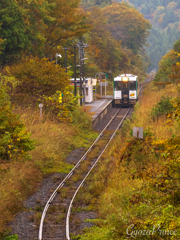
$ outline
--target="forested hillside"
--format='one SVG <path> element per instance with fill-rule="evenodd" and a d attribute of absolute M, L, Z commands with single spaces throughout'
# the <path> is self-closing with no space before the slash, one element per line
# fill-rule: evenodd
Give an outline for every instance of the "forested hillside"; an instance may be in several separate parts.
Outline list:
<path fill-rule="evenodd" d="M 56 53 L 60 53 L 63 57 L 58 59 L 58 63 L 64 67 L 65 59 L 65 53 L 63 48 L 67 46 L 67 66 L 74 66 L 74 45 L 78 43 L 80 37 L 89 46 L 86 50 L 88 61 L 86 61 L 86 75 L 94 75 L 98 72 L 105 72 L 109 73 L 109 78 L 113 79 L 113 76 L 130 69 L 132 73 L 143 76 L 148 65 L 148 59 L 142 64 L 142 57 L 139 57 L 139 52 L 144 57 L 142 49 L 146 42 L 150 27 L 149 21 L 144 19 L 144 16 L 137 10 L 126 4 L 115 3 L 99 8 L 94 7 L 88 8 L 79 6 L 79 0 L 67 1 L 61 1 L 55 0 L 50 3 L 47 1 L 36 1 L 28 2 L 9 0 L 1 2 L 0 19 L 0 51 L 0 62 L 3 67 L 6 64 L 10 65 L 21 61 L 24 57 L 31 56 L 36 56 L 41 58 L 45 57 L 51 60 L 55 60 Z M 10 2 L 13 7 L 9 7 Z"/>
<path fill-rule="evenodd" d="M 86 13 L 87 16 L 89 16 L 90 22 L 89 23 L 93 26 L 92 31 L 86 34 L 86 38 L 90 47 L 86 49 L 89 59 L 89 63 L 91 63 L 91 69 L 87 67 L 86 72 L 91 74 L 96 72 L 101 69 L 101 71 L 110 73 L 109 76 L 110 77 L 117 74 L 129 71 L 139 76 L 140 81 L 144 75 L 144 71 L 147 71 L 150 61 L 147 55 L 144 50 L 147 40 L 151 26 L 148 20 L 145 20 L 143 15 L 137 10 L 133 7 L 126 3 L 120 3 L 108 1 L 103 1 L 99 2 L 95 1 L 82 1 L 82 7 Z"/>
<path fill-rule="evenodd" d="M 172 48 L 175 41 L 179 39 L 180 35 L 180 0 L 150 0 L 152 1 L 146 0 L 129 0 L 129 2 L 142 13 L 144 14 L 145 18 L 150 20 L 150 21 L 153 26 L 151 33 L 148 40 L 149 46 L 146 50 L 151 59 L 152 65 L 150 68 L 151 70 L 157 68 L 160 60 L 162 56 L 166 54 L 168 50 Z"/>
<path fill-rule="evenodd" d="M 116 0 L 115 2 L 127 2 L 133 6 L 137 9 L 143 14 L 144 14 L 145 18 L 149 20 L 153 27 L 152 28 L 151 33 L 148 39 L 148 47 L 145 47 L 147 53 L 151 60 L 152 64 L 149 69 L 150 70 L 158 68 L 158 64 L 162 56 L 166 54 L 168 50 L 172 48 L 175 41 L 179 39 L 180 33 L 180 1 L 176 0 L 172 1 L 172 0 L 128 0 L 124 1 L 120 0 Z M 112 4 L 113 1 L 109 0 L 95 0 L 91 1 L 87 0 L 82 0 L 83 4 L 88 7 L 96 5 L 102 7 Z"/>
<path fill-rule="evenodd" d="M 90 202 L 87 209 L 93 209 L 95 201 L 97 204 L 94 209 L 98 212 L 98 218 L 87 220 L 94 223 L 93 227 L 84 231 L 83 234 L 75 238 L 79 240 L 122 240 L 126 239 L 155 240 L 178 240 L 180 236 L 180 164 L 180 87 L 179 81 L 180 77 L 180 40 L 174 43 L 174 47 L 169 53 L 165 55 L 160 63 L 160 67 L 154 83 L 154 81 L 144 87 L 143 95 L 139 97 L 139 101 L 136 105 L 130 121 L 129 118 L 124 122 L 119 134 L 113 144 L 103 156 L 95 174 L 91 176 L 86 188 L 83 189 L 83 198 L 78 198 L 84 203 L 87 196 Z M 134 126 L 143 127 L 143 138 L 139 139 L 132 136 Z"/>
<path fill-rule="evenodd" d="M 142 50 L 142 48 L 145 44 L 148 36 L 149 36 L 149 30 L 151 27 L 149 21 L 144 19 L 143 15 L 133 8 L 128 5 L 118 3 L 114 3 L 110 5 L 102 8 L 94 7 L 85 9 L 86 13 L 91 17 L 89 23 L 93 25 L 92 31 L 87 34 L 87 38 L 89 46 L 86 51 L 89 58 L 89 63 L 91 62 L 92 69 L 89 68 L 90 74 L 95 73 L 99 69 L 104 72 L 108 72 L 110 76 L 129 71 L 133 73 L 138 75 L 140 80 L 141 80 L 145 70 L 147 70 L 148 64 L 149 64 L 148 59 L 142 60 L 146 56 Z"/>
<path fill-rule="evenodd" d="M 88 8 L 80 6 L 80 0 L 24 0 L 1 0 L 0 5 L 0 135 L 0 210 L 1 214 L 0 225 L 0 239 L 17 239 L 17 235 L 13 238 L 4 238 L 11 233 L 7 229 L 7 225 L 16 213 L 23 210 L 23 201 L 34 192 L 39 183 L 48 174 L 56 172 L 67 173 L 73 166 L 64 162 L 66 156 L 75 148 L 87 147 L 87 143 L 92 142 L 96 134 L 91 132 L 91 118 L 78 103 L 79 96 L 75 96 L 69 80 L 73 75 L 75 50 L 78 64 L 79 60 L 78 51 L 79 43 L 83 43 L 86 47 L 85 52 L 86 63 L 85 68 L 85 76 L 94 77 L 97 72 L 107 72 L 109 81 L 116 75 L 127 72 L 138 75 L 140 80 L 146 77 L 146 70 L 148 66 L 148 59 L 144 62 L 141 57 L 147 57 L 142 50 L 149 34 L 150 24 L 139 11 L 127 4 L 116 3 L 105 5 L 101 8 L 96 7 Z M 39 226 L 39 212 L 35 210 L 33 217 Z M 66 47 L 68 69 L 65 70 L 65 54 L 64 47 Z M 43 104 L 43 114 L 39 114 L 39 103 Z M 80 77 L 78 68 L 76 77 Z M 55 54 L 59 55 L 57 60 Z"/>

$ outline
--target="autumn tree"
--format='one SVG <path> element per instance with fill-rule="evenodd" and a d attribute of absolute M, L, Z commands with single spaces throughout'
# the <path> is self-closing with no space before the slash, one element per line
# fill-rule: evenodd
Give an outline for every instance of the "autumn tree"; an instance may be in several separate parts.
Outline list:
<path fill-rule="evenodd" d="M 155 82 L 159 82 L 161 83 L 166 82 L 179 81 L 180 75 L 180 40 L 179 40 L 174 43 L 174 48 L 168 53 L 164 55 L 159 63 L 159 69 L 157 73 L 155 78 Z"/>
<path fill-rule="evenodd" d="M 83 7 L 88 8 L 94 6 L 98 6 L 103 7 L 109 5 L 114 1 L 111 0 L 82 0 L 81 3 L 83 6 Z"/>
<path fill-rule="evenodd" d="M 108 21 L 107 29 L 111 32 L 113 37 L 117 40 L 121 40 L 122 42 L 122 46 L 126 46 L 127 48 L 132 49 L 136 54 L 141 47 L 146 43 L 147 38 L 149 34 L 148 30 L 151 28 L 149 21 L 145 20 L 143 15 L 141 14 L 134 8 L 129 5 L 126 5 L 118 3 L 113 3 L 112 5 L 108 6 L 103 9 L 104 15 L 105 16 L 107 17 Z"/>
<path fill-rule="evenodd" d="M 171 2 L 167 5 L 167 9 L 174 10 L 176 9 L 177 5 L 177 3 L 175 2 Z"/>
<path fill-rule="evenodd" d="M 54 62 L 51 62 L 44 58 L 41 59 L 37 57 L 33 58 L 29 57 L 14 65 L 6 68 L 6 74 L 15 78 L 18 82 L 17 86 L 12 92 L 11 97 L 12 95 L 12 100 L 17 101 L 22 104 L 29 103 L 29 96 L 32 103 L 36 103 L 38 99 L 42 99 L 43 95 L 50 96 L 54 94 L 57 90 L 62 91 L 69 85 L 69 81 L 68 76 L 60 66 L 54 64 Z"/>
<path fill-rule="evenodd" d="M 155 78 L 155 82 L 163 82 L 170 81 L 170 76 L 172 73 L 172 65 L 175 61 L 176 60 L 176 56 L 173 50 L 172 50 L 164 56 L 162 58 L 160 62 L 159 63 L 159 69 L 157 74 Z"/>
<path fill-rule="evenodd" d="M 64 0 L 58 1 L 60 0 L 53 0 L 54 6 L 50 14 L 52 21 L 48 22 L 47 23 L 47 27 L 44 32 L 46 40 L 45 47 L 45 52 L 46 56 L 50 56 L 56 52 L 56 47 L 62 48 L 62 46 L 65 46 L 67 39 L 69 40 L 74 38 L 76 37 L 78 38 L 88 31 L 89 31 L 91 26 L 85 21 L 86 17 L 86 16 L 82 9 L 79 8 L 79 0 L 75 0 L 69 1 Z M 70 45 L 74 44 L 71 41 Z"/>
<path fill-rule="evenodd" d="M 160 24 L 162 22 L 165 11 L 165 7 L 161 6 L 158 6 L 155 11 L 154 13 L 153 22 L 157 24 L 159 23 Z"/>
<path fill-rule="evenodd" d="M 79 0 L 66 1 L 64 0 L 34 0 L 30 1 L 26 0 L 20 0 L 16 1 L 12 0 L 4 1 L 4 0 L 0 3 L 1 8 L 0 21 L 1 27 L 0 29 L 1 37 L 4 41 L 2 45 L 3 46 L 3 50 L 0 56 L 3 64 L 15 58 L 20 58 L 23 54 L 28 55 L 52 57 L 55 53 L 58 47 L 62 48 L 66 43 L 67 39 L 70 39 L 81 36 L 91 28 L 85 21 L 86 16 L 84 14 L 83 10 L 79 8 Z"/>
<path fill-rule="evenodd" d="M 89 47 L 86 50 L 87 53 L 92 62 L 102 71 L 105 72 L 111 72 L 115 75 L 119 73 L 123 67 L 124 71 L 130 63 L 128 56 L 128 54 L 124 52 L 121 46 L 121 42 L 114 39 L 112 35 L 111 36 L 111 32 L 106 29 L 107 19 L 103 14 L 103 10 L 100 8 L 95 7 L 91 9 L 90 14 L 89 23 L 94 26 L 88 37 L 88 43 Z"/>

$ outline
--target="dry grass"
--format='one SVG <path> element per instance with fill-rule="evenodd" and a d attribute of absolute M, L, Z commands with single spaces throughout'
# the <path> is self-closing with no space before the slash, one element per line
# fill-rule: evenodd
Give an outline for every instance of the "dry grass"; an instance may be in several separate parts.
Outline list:
<path fill-rule="evenodd" d="M 150 112 L 153 105 L 160 101 L 162 95 L 163 96 L 175 97 L 178 95 L 178 91 L 177 86 L 172 85 L 160 90 L 159 90 L 151 84 L 146 87 L 140 100 L 140 106 L 136 107 L 132 119 L 126 126 L 124 131 L 119 130 L 119 133 L 112 142 L 104 155 L 104 159 L 98 171 L 93 178 L 91 186 L 94 194 L 98 188 L 98 184 L 95 184 L 94 179 L 102 177 L 102 181 L 101 184 L 106 183 L 105 188 L 105 192 L 100 194 L 102 194 L 99 200 L 99 211 L 102 217 L 116 213 L 118 208 L 119 214 L 121 210 L 125 211 L 130 207 L 126 204 L 129 202 L 129 198 L 133 193 L 134 189 L 138 190 L 142 188 L 144 184 L 142 180 L 138 179 L 132 179 L 131 176 L 132 174 L 131 169 L 134 169 L 138 167 L 141 168 L 146 165 L 147 169 L 149 167 L 155 166 L 159 164 L 154 157 L 154 155 L 150 156 L 148 154 L 148 163 L 145 158 L 139 159 L 139 162 L 133 161 L 127 166 L 121 162 L 119 162 L 121 151 L 126 143 L 128 139 L 133 138 L 129 134 L 133 127 L 143 127 L 144 130 L 150 127 L 151 131 L 154 133 L 156 138 L 166 139 L 172 136 L 173 133 L 179 135 L 179 130 L 175 123 L 170 128 L 167 124 L 167 120 L 165 116 L 158 119 L 158 121 L 153 121 L 150 117 Z M 106 182 L 106 177 L 108 179 Z M 141 154 L 138 155 L 141 157 Z"/>
<path fill-rule="evenodd" d="M 17 162 L 10 162 L 4 161 L 0 162 L 0 169 L 5 169 L 0 172 L 0 211 L 1 215 L 0 222 L 0 237 L 5 230 L 7 223 L 12 220 L 15 214 L 23 209 L 23 201 L 31 194 L 35 191 L 41 182 L 44 176 L 56 172 L 60 172 L 67 173 L 72 167 L 71 165 L 64 162 L 65 157 L 75 148 L 81 147 L 85 145 L 87 146 L 87 138 L 93 139 L 93 134 L 91 133 L 87 136 L 84 132 L 73 126 L 67 123 L 60 123 L 50 115 L 44 115 L 42 120 L 39 115 L 39 110 L 23 109 L 19 107 L 15 109 L 15 112 L 19 114 L 26 127 L 32 134 L 31 138 L 35 140 L 36 144 L 36 148 L 29 153 L 31 156 L 21 159 Z"/>
<path fill-rule="evenodd" d="M 89 112 L 91 110 L 92 106 L 85 105 L 84 107 L 87 112 Z"/>
<path fill-rule="evenodd" d="M 142 219 L 142 209 L 132 205 L 131 198 L 134 198 L 134 193 L 140 193 L 144 188 L 146 194 L 151 195 L 152 189 L 148 184 L 148 183 L 140 178 L 133 178 L 134 170 L 142 169 L 145 167 L 149 169 L 158 167 L 159 163 L 155 155 L 149 152 L 149 145 L 142 145 L 144 152 L 139 151 L 138 144 L 133 147 L 134 154 L 132 157 L 130 162 L 126 159 L 121 160 L 122 152 L 124 146 L 127 145 L 127 140 L 131 139 L 133 138 L 129 134 L 133 127 L 143 127 L 144 130 L 150 128 L 152 133 L 154 133 L 156 138 L 161 138 L 163 139 L 168 138 L 175 134 L 179 135 L 178 125 L 174 124 L 170 127 L 168 126 L 166 117 L 162 117 L 157 121 L 153 121 L 150 116 L 151 108 L 160 100 L 162 96 L 176 97 L 178 93 L 176 86 L 168 86 L 160 91 L 151 84 L 145 89 L 140 101 L 140 107 L 137 105 L 131 121 L 126 121 L 126 123 L 113 140 L 100 161 L 93 173 L 88 178 L 88 188 L 81 189 L 80 192 L 84 190 L 86 193 L 78 194 L 75 200 L 78 208 L 78 202 L 83 201 L 87 204 L 92 204 L 93 197 L 96 198 L 95 202 L 97 201 L 96 205 L 100 214 L 99 218 L 106 219 L 106 224 L 101 224 L 103 231 L 96 230 L 94 234 L 94 230 L 88 229 L 87 234 L 83 239 L 92 239 L 92 237 L 95 233 L 97 238 L 103 238 L 102 233 L 107 229 L 116 229 L 109 234 L 113 233 L 116 237 L 115 239 L 124 239 L 124 235 L 120 238 L 120 233 L 117 238 L 116 232 L 120 230 L 121 235 L 127 232 L 124 227 L 125 221 L 129 221 L 128 224 L 130 225 L 132 221 L 138 217 Z M 120 221 L 122 215 L 124 221 Z M 133 154 L 130 149 L 128 153 Z M 107 238 L 106 233 L 104 238 Z"/>
<path fill-rule="evenodd" d="M 155 134 L 156 137 L 159 138 L 165 139 L 171 137 L 173 133 L 174 134 L 178 134 L 178 129 L 174 127 L 172 128 L 167 124 L 167 120 L 165 116 L 158 119 L 158 121 L 153 121 L 150 117 L 151 108 L 158 102 L 160 101 L 161 97 L 161 96 L 170 97 L 174 97 L 178 96 L 178 91 L 177 86 L 173 85 L 169 85 L 163 89 L 159 90 L 152 83 L 145 88 L 142 98 L 140 100 L 140 107 L 136 110 L 134 114 L 133 123 L 132 127 L 142 127 L 146 130 L 149 126 Z"/>
<path fill-rule="evenodd" d="M 28 130 L 32 133 L 32 137 L 36 142 L 36 148 L 31 153 L 32 157 L 35 161 L 35 162 L 41 169 L 44 173 L 59 172 L 63 172 L 67 166 L 67 171 L 64 172 L 69 171 L 69 167 L 63 161 L 66 155 L 71 151 L 74 146 L 75 148 L 75 142 L 72 138 L 77 135 L 77 130 L 72 126 L 66 123 L 59 123 L 56 119 L 52 119 L 52 117 L 47 115 L 42 119 L 38 116 L 39 112 L 37 111 L 27 110 L 26 112 L 22 112 L 18 108 L 18 112 L 20 112 L 21 118 L 25 124 Z"/>
<path fill-rule="evenodd" d="M 17 212 L 18 211 L 22 210 L 23 207 L 22 202 L 29 194 L 33 193 L 35 188 L 39 185 L 38 184 L 42 179 L 42 175 L 38 168 L 31 162 L 25 162 L 21 163 L 12 163 L 9 169 L 9 172 L 4 175 L 1 179 L 0 184 L 0 210 L 1 214 L 0 223 L 0 233 L 2 233 L 3 232 L 5 228 L 5 224 L 10 221 Z"/>

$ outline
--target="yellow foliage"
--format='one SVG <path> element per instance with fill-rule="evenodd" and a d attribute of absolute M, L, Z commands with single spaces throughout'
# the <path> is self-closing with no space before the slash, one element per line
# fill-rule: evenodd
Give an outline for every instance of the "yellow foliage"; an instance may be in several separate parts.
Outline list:
<path fill-rule="evenodd" d="M 43 95 L 49 96 L 53 95 L 57 91 L 63 91 L 65 87 L 70 84 L 69 77 L 62 68 L 54 64 L 54 62 L 50 62 L 46 57 L 41 59 L 37 57 L 33 58 L 34 57 L 28 57 L 22 61 L 10 67 L 6 67 L 6 74 L 12 76 L 19 81 L 18 83 L 13 92 L 12 91 L 13 98 L 19 102 L 19 104 L 25 104 L 29 103 L 27 96 L 31 96 L 31 104 L 34 101 L 40 101 L 43 99 Z"/>

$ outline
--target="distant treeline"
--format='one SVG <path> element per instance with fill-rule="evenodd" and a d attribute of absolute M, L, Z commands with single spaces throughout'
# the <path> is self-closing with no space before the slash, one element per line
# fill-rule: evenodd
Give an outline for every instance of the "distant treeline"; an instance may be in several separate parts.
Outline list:
<path fill-rule="evenodd" d="M 151 30 L 151 34 L 148 40 L 149 46 L 146 50 L 148 55 L 149 55 L 152 63 L 150 70 L 155 68 L 157 69 L 159 61 L 160 61 L 162 56 L 166 54 L 173 46 L 174 42 L 179 39 L 180 35 L 180 1 L 178 0 L 171 1 L 171 0 L 129 0 L 128 2 L 132 4 L 136 8 L 143 14 L 144 14 L 145 18 L 150 20 L 151 24 L 153 25 L 153 29 Z"/>
<path fill-rule="evenodd" d="M 65 56 L 63 47 L 68 47 L 67 54 L 67 66 L 74 66 L 74 45 L 78 43 L 80 38 L 89 45 L 86 49 L 86 55 L 88 59 L 85 69 L 86 75 L 94 75 L 98 72 L 108 72 L 109 78 L 113 79 L 113 76 L 130 69 L 132 73 L 136 74 L 142 77 L 149 64 L 147 56 L 143 53 L 143 46 L 145 46 L 147 38 L 149 34 L 150 25 L 149 21 L 144 19 L 143 15 L 139 13 L 136 9 L 127 4 L 114 2 L 110 5 L 108 1 L 99 8 L 96 6 L 89 8 L 88 1 L 84 5 L 80 6 L 80 0 L 54 0 L 49 2 L 48 0 L 34 0 L 30 1 L 26 0 L 21 0 L 17 1 L 13 0 L 2 0 L 0 4 L 0 64 L 3 66 L 16 64 L 28 56 L 41 58 L 45 57 L 51 60 L 55 60 L 56 53 L 60 53 L 63 57 L 58 59 L 58 63 L 64 68 Z M 143 56 L 146 60 L 145 65 L 142 61 Z M 73 75 L 73 71 L 69 71 L 69 75 Z M 94 6 L 100 3 L 94 2 Z"/>
<path fill-rule="evenodd" d="M 147 53 L 150 58 L 152 64 L 149 68 L 149 71 L 153 69 L 157 69 L 159 61 L 160 61 L 162 56 L 166 54 L 173 46 L 174 42 L 179 39 L 180 35 L 180 1 L 178 0 L 170 1 L 172 0 L 150 0 L 152 1 L 146 0 L 116 0 L 116 2 L 122 2 L 127 3 L 139 10 L 144 15 L 146 19 L 148 19 L 153 26 L 151 32 L 151 34 L 148 40 L 148 47 L 144 47 Z M 96 5 L 102 7 L 112 4 L 113 0 L 92 0 L 94 1 L 86 0 L 82 0 L 83 4 L 90 7 Z"/>

